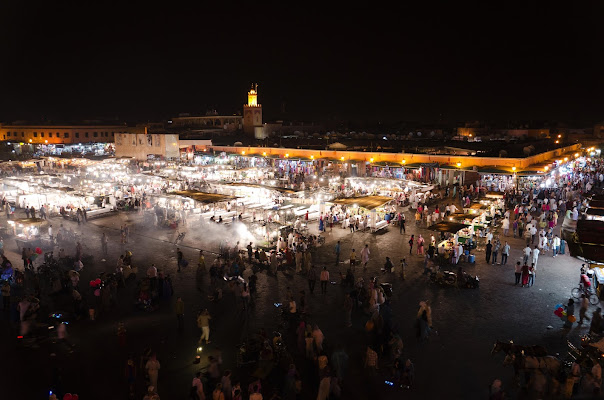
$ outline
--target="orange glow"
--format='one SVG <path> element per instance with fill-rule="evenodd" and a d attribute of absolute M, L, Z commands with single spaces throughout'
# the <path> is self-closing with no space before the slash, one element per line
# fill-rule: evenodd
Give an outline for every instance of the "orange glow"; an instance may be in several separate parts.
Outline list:
<path fill-rule="evenodd" d="M 310 158 L 313 159 L 314 159 L 314 155 L 311 155 Z"/>
<path fill-rule="evenodd" d="M 512 171 L 516 171 L 516 167 L 514 167 L 516 166 L 512 167 Z"/>
<path fill-rule="evenodd" d="M 285 156 L 286 158 L 289 157 L 289 153 L 286 153 Z"/>
<path fill-rule="evenodd" d="M 370 158 L 370 162 L 373 163 L 374 159 L 375 158 Z"/>
<path fill-rule="evenodd" d="M 455 165 L 457 165 L 457 167 L 461 167 L 462 163 L 461 165 L 461 162 L 459 162 Z"/>
<path fill-rule="evenodd" d="M 342 155 L 341 160 L 344 161 L 344 157 Z"/>
<path fill-rule="evenodd" d="M 245 155 L 245 151 L 242 151 L 241 154 L 244 155 Z"/>
<path fill-rule="evenodd" d="M 32 139 L 29 139 L 29 142 L 32 143 Z"/>
<path fill-rule="evenodd" d="M 406 160 L 402 160 L 402 164 L 406 164 Z"/>
<path fill-rule="evenodd" d="M 549 167 L 547 166 L 545 166 L 544 169 L 546 171 L 548 171 Z"/>
<path fill-rule="evenodd" d="M 266 156 L 266 152 L 261 153 L 264 155 L 262 156 Z"/>

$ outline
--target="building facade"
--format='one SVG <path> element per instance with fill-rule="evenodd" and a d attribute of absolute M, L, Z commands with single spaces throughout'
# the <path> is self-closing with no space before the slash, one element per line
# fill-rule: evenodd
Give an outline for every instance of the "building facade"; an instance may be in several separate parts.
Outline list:
<path fill-rule="evenodd" d="M 112 143 L 117 133 L 133 133 L 144 132 L 145 128 L 136 126 L 112 125 L 0 125 L 0 139 L 6 141 L 33 144 L 67 144 L 90 143 Z"/>

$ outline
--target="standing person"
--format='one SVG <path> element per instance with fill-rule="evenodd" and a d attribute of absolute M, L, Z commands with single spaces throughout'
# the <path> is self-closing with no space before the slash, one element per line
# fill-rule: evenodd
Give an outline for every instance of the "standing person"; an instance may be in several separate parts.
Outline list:
<path fill-rule="evenodd" d="M 103 255 L 107 256 L 108 252 L 107 243 L 108 245 L 108 239 L 106 233 L 103 233 L 101 240 L 102 249 Z"/>
<path fill-rule="evenodd" d="M 329 278 L 329 271 L 328 271 L 326 266 L 324 266 L 322 271 L 321 272 L 320 276 L 321 290 L 322 294 L 326 294 L 327 282 L 328 284 Z"/>
<path fill-rule="evenodd" d="M 567 316 L 566 320 L 564 324 L 564 328 L 570 328 L 572 327 L 572 323 L 569 319 L 569 317 L 574 316 L 574 301 L 571 297 L 568 302 L 567 306 L 564 308 L 566 308 Z"/>
<path fill-rule="evenodd" d="M 182 332 L 184 328 L 184 315 L 185 307 L 184 302 L 180 296 L 178 296 L 176 300 L 175 307 L 175 311 L 177 318 L 177 322 L 178 332 Z"/>
<path fill-rule="evenodd" d="M 522 287 L 528 287 L 529 277 L 529 266 L 525 263 L 522 267 Z"/>
<path fill-rule="evenodd" d="M 502 222 L 502 227 L 504 236 L 507 237 L 509 232 L 509 230 L 510 222 L 508 218 L 505 218 Z"/>
<path fill-rule="evenodd" d="M 344 304 L 345 326 L 348 327 L 352 327 L 351 318 L 351 314 L 353 306 L 353 302 L 350 293 L 346 293 L 345 296 L 344 300 Z"/>
<path fill-rule="evenodd" d="M 134 398 L 135 394 L 136 372 L 136 367 L 133 356 L 129 355 L 125 368 L 125 374 L 126 380 L 128 384 L 129 390 L 129 394 L 130 398 Z"/>
<path fill-rule="evenodd" d="M 370 249 L 369 251 L 368 244 L 365 244 L 365 246 L 361 252 L 361 260 L 363 265 L 363 269 L 366 270 L 367 269 L 367 265 L 369 261 Z"/>
<path fill-rule="evenodd" d="M 532 257 L 532 263 L 534 266 L 536 268 L 540 251 L 538 247 L 539 246 L 535 246 L 533 250 Z"/>
<path fill-rule="evenodd" d="M 160 368 L 160 364 L 156 357 L 156 354 L 153 354 L 147 362 L 145 368 L 149 377 L 150 386 L 153 386 L 155 391 L 157 392 L 158 373 Z"/>
<path fill-rule="evenodd" d="M 532 265 L 529 268 L 529 277 L 528 286 L 530 287 L 534 285 L 536 270 L 536 269 L 534 264 L 530 264 Z"/>
<path fill-rule="evenodd" d="M 249 242 L 248 247 L 247 245 L 248 261 L 251 265 L 252 263 L 252 259 L 253 251 L 252 242 Z"/>
<path fill-rule="evenodd" d="M 589 305 L 589 301 L 586 294 L 582 294 L 581 297 L 580 312 L 579 310 L 580 316 L 578 323 L 580 325 L 582 325 L 584 319 L 590 322 L 590 318 L 586 316 L 586 312 L 588 309 Z"/>
<path fill-rule="evenodd" d="M 202 332 L 201 336 L 198 342 L 201 345 L 205 338 L 206 344 L 211 343 L 209 339 L 210 332 L 209 321 L 211 319 L 211 315 L 207 309 L 205 309 L 197 316 L 197 323 Z"/>
<path fill-rule="evenodd" d="M 492 261 L 492 265 L 494 265 L 498 264 L 497 262 L 497 258 L 501 245 L 499 238 L 495 238 L 493 249 Z"/>
<path fill-rule="evenodd" d="M 309 270 L 307 274 L 307 276 L 309 288 L 310 293 L 313 294 L 317 278 L 317 274 L 314 265 L 311 265 Z"/>
<path fill-rule="evenodd" d="M 411 237 L 408 242 L 409 246 L 409 252 L 410 256 L 412 254 L 412 250 L 414 241 L 414 236 L 412 233 Z"/>
<path fill-rule="evenodd" d="M 501 263 L 502 265 L 506 265 L 507 264 L 507 260 L 509 255 L 510 247 L 507 241 L 506 240 L 502 250 L 502 256 Z"/>
<path fill-rule="evenodd" d="M 405 225 L 406 221 L 405 217 L 404 212 L 402 212 L 398 215 L 400 215 L 399 222 L 399 233 L 401 234 L 406 233 L 406 230 Z"/>
<path fill-rule="evenodd" d="M 341 245 L 339 239 L 335 247 L 336 258 L 335 265 L 337 266 L 339 263 L 340 259 L 340 255 Z"/>
<path fill-rule="evenodd" d="M 424 253 L 424 243 L 425 241 L 421 234 L 420 234 L 417 240 L 417 254 L 419 255 L 423 255 Z"/>
<path fill-rule="evenodd" d="M 553 257 L 556 257 L 558 254 L 560 250 L 560 246 L 561 240 L 559 236 L 557 235 L 556 234 L 553 240 L 552 250 L 553 252 Z"/>
<path fill-rule="evenodd" d="M 489 264 L 490 262 L 491 255 L 493 246 L 491 243 L 490 239 L 485 247 L 485 251 L 486 263 Z"/>
<path fill-rule="evenodd" d="M 518 261 L 515 266 L 515 285 L 518 285 L 520 282 L 521 281 L 522 269 L 521 263 Z"/>

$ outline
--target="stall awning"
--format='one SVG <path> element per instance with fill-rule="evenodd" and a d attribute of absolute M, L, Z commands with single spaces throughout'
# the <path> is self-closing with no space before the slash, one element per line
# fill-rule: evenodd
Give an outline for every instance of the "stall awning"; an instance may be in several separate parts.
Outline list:
<path fill-rule="evenodd" d="M 227 183 L 227 185 L 234 186 L 241 186 L 250 187 L 261 188 L 278 191 L 278 192 L 286 194 L 295 194 L 298 192 L 295 190 L 291 189 L 272 186 L 266 185 L 256 184 L 237 182 L 229 182 L 231 183 Z"/>
<path fill-rule="evenodd" d="M 384 205 L 393 200 L 393 198 L 385 196 L 365 196 L 361 197 L 352 197 L 337 199 L 332 202 L 336 204 L 341 204 L 349 206 L 356 205 L 365 209 L 370 210 L 377 208 Z"/>
<path fill-rule="evenodd" d="M 431 226 L 427 228 L 430 229 L 429 230 L 441 232 L 446 232 L 455 233 L 462 229 L 466 227 L 466 225 L 461 223 L 445 221 L 431 225 Z"/>
<path fill-rule="evenodd" d="M 489 208 L 485 205 L 481 203 L 474 203 L 468 208 L 476 210 L 484 209 L 486 209 Z"/>
<path fill-rule="evenodd" d="M 187 197 L 204 204 L 210 204 L 220 202 L 233 200 L 238 197 L 219 194 L 202 192 L 193 190 L 185 190 L 183 191 L 176 191 L 169 193 L 172 194 Z"/>
<path fill-rule="evenodd" d="M 478 173 L 489 174 L 509 175 L 513 175 L 513 172 L 509 170 L 504 169 L 492 166 L 488 166 L 484 167 L 478 167 Z"/>
<path fill-rule="evenodd" d="M 43 223 L 48 222 L 47 220 L 40 218 L 23 218 L 19 219 L 9 220 L 9 222 L 14 222 L 15 224 L 28 225 L 42 224 Z"/>

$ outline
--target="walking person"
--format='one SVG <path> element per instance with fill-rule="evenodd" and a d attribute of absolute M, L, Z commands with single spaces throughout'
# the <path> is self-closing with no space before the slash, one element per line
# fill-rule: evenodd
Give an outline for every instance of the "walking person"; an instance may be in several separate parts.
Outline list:
<path fill-rule="evenodd" d="M 322 271 L 321 272 L 320 276 L 321 290 L 322 294 L 326 294 L 327 282 L 328 284 L 329 278 L 329 271 L 326 269 L 328 268 L 324 266 Z"/>
<path fill-rule="evenodd" d="M 209 321 L 211 319 L 211 315 L 207 309 L 205 309 L 197 316 L 197 323 L 202 332 L 201 336 L 198 342 L 201 345 L 204 339 L 207 344 L 211 343 L 209 339 L 210 332 Z"/>
<path fill-rule="evenodd" d="M 314 265 L 311 265 L 308 271 L 307 276 L 309 288 L 310 293 L 313 294 L 317 278 L 317 274 Z"/>
<path fill-rule="evenodd" d="M 340 258 L 341 245 L 339 239 L 335 247 L 336 258 L 335 265 L 337 266 L 339 264 Z"/>
<path fill-rule="evenodd" d="M 586 294 L 582 294 L 581 296 L 581 300 L 580 311 L 579 310 L 580 317 L 578 323 L 580 325 L 582 325 L 584 320 L 590 321 L 590 318 L 586 316 L 586 313 L 589 307 L 589 302 L 588 298 Z"/>
<path fill-rule="evenodd" d="M 353 307 L 353 302 L 349 292 L 345 294 L 343 309 L 344 307 L 345 325 L 347 327 L 352 327 L 351 316 L 352 309 Z"/>
<path fill-rule="evenodd" d="M 414 242 L 414 236 L 412 233 L 411 237 L 408 242 L 409 246 L 409 254 L 412 255 L 412 250 Z"/>
<path fill-rule="evenodd" d="M 532 251 L 529 245 L 527 244 L 523 251 L 523 264 L 527 265 L 529 260 L 530 254 L 531 256 Z"/>
<path fill-rule="evenodd" d="M 353 273 L 355 270 L 356 262 L 356 258 L 357 258 L 355 249 L 353 248 L 350 255 L 350 266 Z"/>
<path fill-rule="evenodd" d="M 540 251 L 538 247 L 536 246 L 535 246 L 532 253 L 532 263 L 535 268 L 536 268 Z"/>
<path fill-rule="evenodd" d="M 175 307 L 175 311 L 177 318 L 177 322 L 178 332 L 182 332 L 184 328 L 184 311 L 185 309 L 184 302 L 180 296 L 178 296 L 176 300 Z"/>
<path fill-rule="evenodd" d="M 145 365 L 145 368 L 149 377 L 150 384 L 154 389 L 156 393 L 157 391 L 158 373 L 160 368 L 160 364 L 154 353 L 150 358 Z"/>
<path fill-rule="evenodd" d="M 1 288 L 1 292 L 3 300 L 3 310 L 4 312 L 8 312 L 10 310 L 11 290 L 10 284 L 8 280 L 5 280 Z"/>
<path fill-rule="evenodd" d="M 400 215 L 399 222 L 399 233 L 401 234 L 406 233 L 405 224 L 406 220 L 405 217 L 404 212 L 402 212 L 398 215 Z"/>
<path fill-rule="evenodd" d="M 365 246 L 361 252 L 361 261 L 363 265 L 363 269 L 365 270 L 367 269 L 367 265 L 369 261 L 370 249 L 369 251 L 368 244 L 365 244 Z"/>
<path fill-rule="evenodd" d="M 108 248 L 107 246 L 108 242 L 108 238 L 106 234 L 107 233 L 103 233 L 101 240 L 102 249 L 103 255 L 107 256 L 108 254 Z"/>
<path fill-rule="evenodd" d="M 502 254 L 501 263 L 502 265 L 506 265 L 510 250 L 510 247 L 507 241 L 505 241 L 505 243 L 502 249 Z"/>

